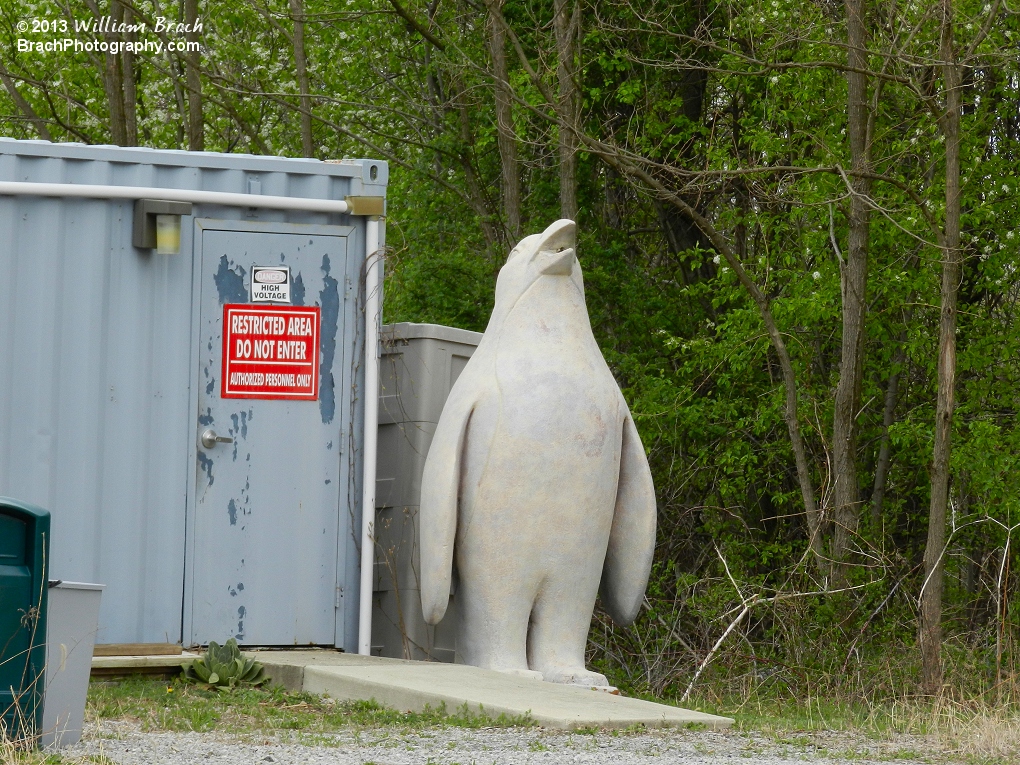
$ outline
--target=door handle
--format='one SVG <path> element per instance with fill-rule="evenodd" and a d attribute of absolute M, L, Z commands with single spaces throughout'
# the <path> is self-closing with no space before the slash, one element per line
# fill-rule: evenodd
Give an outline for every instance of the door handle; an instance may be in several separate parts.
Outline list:
<path fill-rule="evenodd" d="M 220 436 L 212 429 L 207 429 L 202 432 L 200 440 L 203 446 L 208 449 L 212 448 L 218 443 L 233 443 L 233 438 L 229 437 Z"/>

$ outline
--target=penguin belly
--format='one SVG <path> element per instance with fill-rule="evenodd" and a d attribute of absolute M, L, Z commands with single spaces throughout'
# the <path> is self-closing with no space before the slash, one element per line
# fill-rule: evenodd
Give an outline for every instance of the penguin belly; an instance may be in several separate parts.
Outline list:
<path fill-rule="evenodd" d="M 459 579 L 457 661 L 495 669 L 539 671 L 549 680 L 605 685 L 605 678 L 584 669 L 584 648 L 602 572 L 613 519 L 619 475 L 624 414 L 618 388 L 592 336 L 582 297 L 567 279 L 541 279 L 522 297 L 508 319 L 495 349 L 484 389 L 471 415 L 466 434 L 455 555 Z"/>

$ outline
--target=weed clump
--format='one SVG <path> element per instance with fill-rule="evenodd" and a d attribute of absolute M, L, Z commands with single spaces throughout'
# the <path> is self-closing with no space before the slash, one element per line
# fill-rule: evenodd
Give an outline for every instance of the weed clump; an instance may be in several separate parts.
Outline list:
<path fill-rule="evenodd" d="M 230 688 L 237 686 L 257 686 L 267 681 L 262 664 L 249 657 L 242 655 L 235 639 L 231 637 L 223 647 L 211 640 L 204 655 L 186 665 L 184 669 L 184 678 L 189 681 L 202 684 L 211 689 Z"/>

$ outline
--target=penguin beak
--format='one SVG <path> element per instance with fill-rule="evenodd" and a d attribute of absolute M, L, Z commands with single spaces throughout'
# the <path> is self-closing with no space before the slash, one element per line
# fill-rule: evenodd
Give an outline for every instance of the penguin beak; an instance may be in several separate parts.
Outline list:
<path fill-rule="evenodd" d="M 546 263 L 540 268 L 542 274 L 549 275 L 569 275 L 572 271 L 576 257 L 574 248 L 568 248 L 554 253 L 547 253 L 549 259 L 543 258 Z"/>
<path fill-rule="evenodd" d="M 543 232 L 541 241 L 538 246 L 534 257 L 540 272 L 546 275 L 571 275 L 576 258 L 575 247 L 575 224 L 572 220 L 562 219 L 552 224 Z"/>

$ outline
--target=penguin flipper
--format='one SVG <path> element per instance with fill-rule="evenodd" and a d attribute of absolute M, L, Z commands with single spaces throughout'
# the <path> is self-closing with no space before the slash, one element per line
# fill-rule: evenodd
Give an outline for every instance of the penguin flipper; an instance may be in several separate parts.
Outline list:
<path fill-rule="evenodd" d="M 449 603 L 458 512 L 458 499 L 465 437 L 474 403 L 473 399 L 466 396 L 457 396 L 455 389 L 443 410 L 424 465 L 419 512 L 420 566 L 420 592 L 423 615 L 427 623 L 435 625 L 443 618 Z"/>
<path fill-rule="evenodd" d="M 631 415 L 624 404 L 625 418 L 623 428 L 619 479 L 615 509 L 600 589 L 602 604 L 616 624 L 623 626 L 631 624 L 637 616 L 647 585 L 655 546 L 656 524 L 656 504 L 653 483 L 646 456 Z"/>

